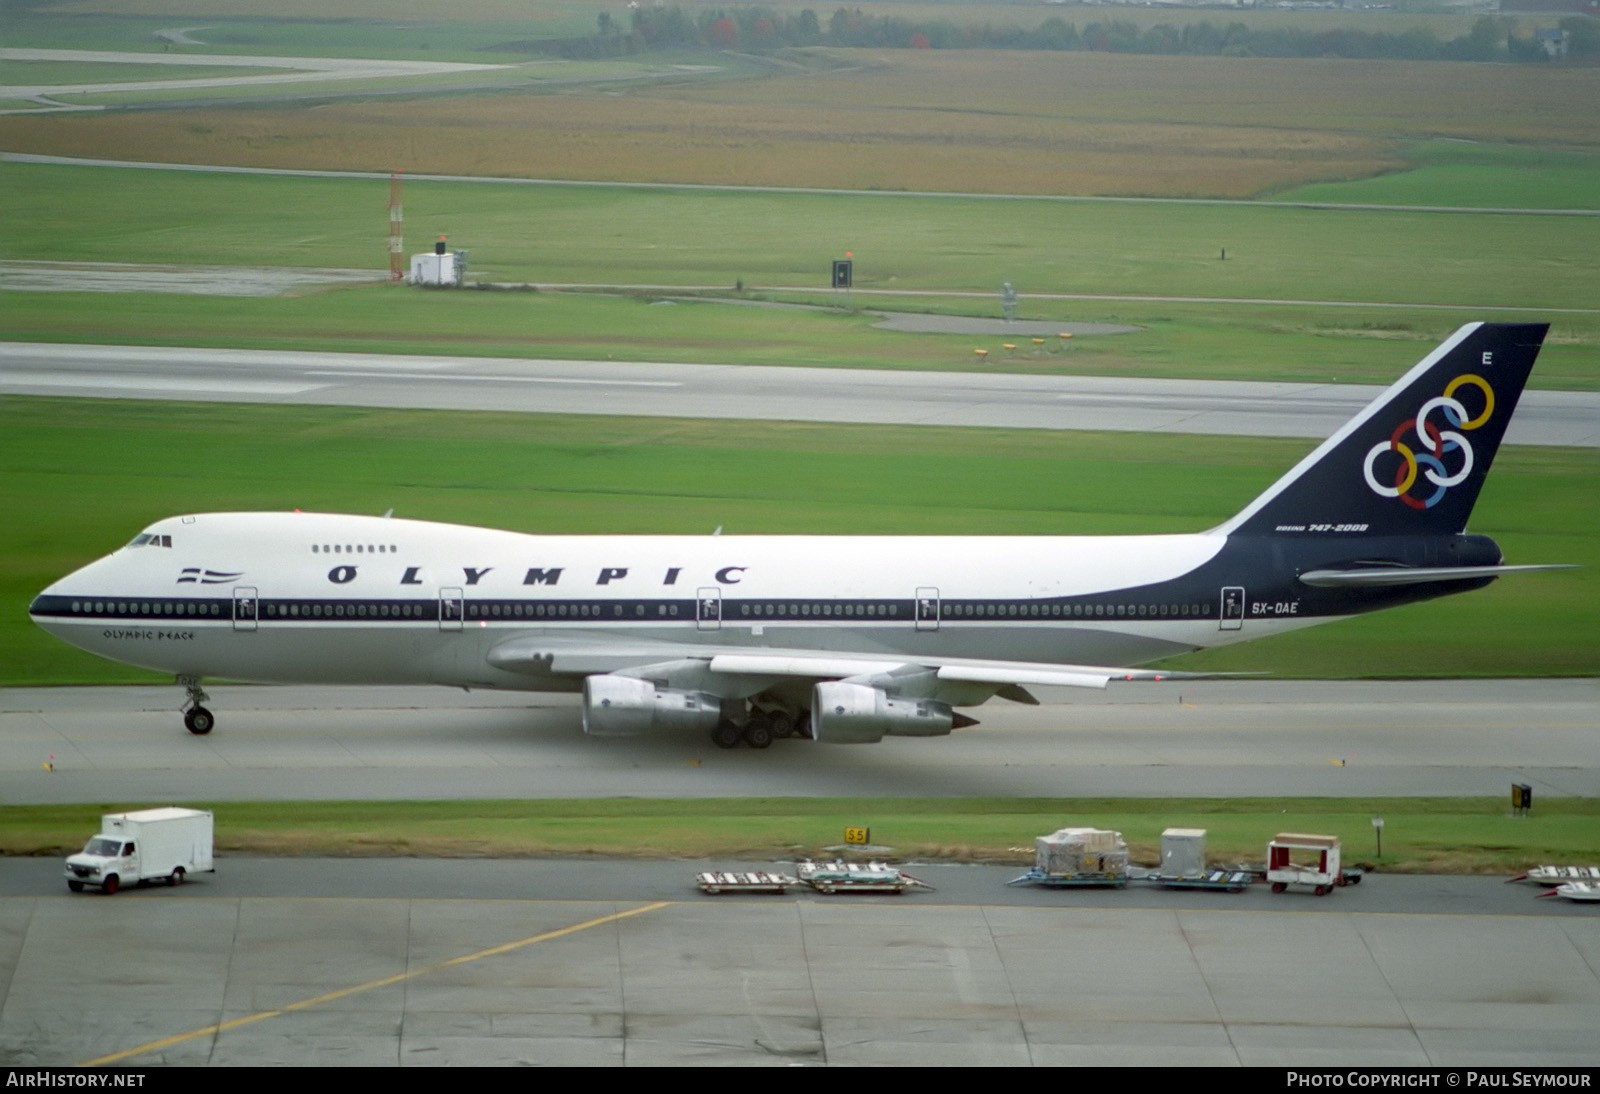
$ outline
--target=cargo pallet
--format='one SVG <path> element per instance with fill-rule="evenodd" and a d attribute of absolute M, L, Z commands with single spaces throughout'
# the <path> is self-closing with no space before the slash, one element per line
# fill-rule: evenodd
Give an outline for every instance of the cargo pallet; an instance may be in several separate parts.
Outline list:
<path fill-rule="evenodd" d="M 1052 874 L 1036 868 L 1006 883 L 1010 885 L 1030 884 L 1048 888 L 1121 888 L 1126 886 L 1129 879 L 1126 875 L 1120 874 L 1089 873 L 1071 874 Z"/>
<path fill-rule="evenodd" d="M 1218 869 L 1210 871 L 1203 875 L 1151 875 L 1137 879 L 1163 888 L 1222 891 L 1232 893 L 1242 892 L 1255 880 L 1256 876 L 1252 871 L 1242 870 L 1231 871 Z"/>

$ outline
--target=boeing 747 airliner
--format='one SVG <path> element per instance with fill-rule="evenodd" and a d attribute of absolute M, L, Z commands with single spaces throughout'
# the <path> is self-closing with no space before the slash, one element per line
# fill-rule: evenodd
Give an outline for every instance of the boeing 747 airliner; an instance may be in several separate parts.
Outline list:
<path fill-rule="evenodd" d="M 1124 667 L 1484 586 L 1506 572 L 1547 567 L 1505 565 L 1497 544 L 1464 528 L 1546 333 L 1545 324 L 1473 324 L 1462 328 L 1232 519 L 1206 532 L 1183 535 L 1067 537 L 543 536 L 390 518 L 306 513 L 217 513 L 172 517 L 149 526 L 124 547 L 54 583 L 31 603 L 31 618 L 65 641 L 112 660 L 172 673 L 187 690 L 185 725 L 198 735 L 212 730 L 202 678 L 284 683 L 410 683 L 582 693 L 583 726 L 592 735 L 632 735 L 667 726 L 703 727 L 725 748 L 797 734 L 828 742 L 877 742 L 887 735 L 938 736 L 974 721 L 956 710 L 999 697 L 1032 703 L 1029 686 L 1104 687 L 1110 680 L 1160 678 L 1160 672 Z"/>

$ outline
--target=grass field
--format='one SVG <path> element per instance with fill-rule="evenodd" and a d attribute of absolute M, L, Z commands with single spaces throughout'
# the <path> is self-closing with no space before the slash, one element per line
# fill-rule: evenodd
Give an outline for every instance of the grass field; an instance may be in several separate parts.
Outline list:
<path fill-rule="evenodd" d="M 553 854 L 597 854 L 679 858 L 789 858 L 822 855 L 822 848 L 841 843 L 845 826 L 868 825 L 876 842 L 893 846 L 904 858 L 1033 863 L 1032 838 L 1070 825 L 1109 828 L 1123 833 L 1135 863 L 1159 866 L 1160 832 L 1171 825 L 1206 828 L 1208 857 L 1214 862 L 1262 862 L 1267 839 L 1281 830 L 1337 834 L 1344 842 L 1344 860 L 1394 872 L 1513 873 L 1543 862 L 1587 861 L 1600 851 L 1596 836 L 1600 804 L 1578 799 L 1544 799 L 1528 818 L 1513 818 L 1503 799 L 1279 799 L 1214 801 L 1194 799 L 1004 799 L 849 799 L 573 800 L 461 802 L 201 803 L 217 813 L 216 848 L 224 853 L 497 856 Z M 125 807 L 98 805 L 0 808 L 0 853 L 63 855 L 78 850 L 98 826 L 100 814 Z M 1371 819 L 1385 817 L 1384 856 L 1376 856 Z"/>
<path fill-rule="evenodd" d="M 566 282 L 824 286 L 830 260 L 853 250 L 858 288 L 987 290 L 1010 280 L 1023 291 L 1151 294 L 1589 309 L 1595 304 L 1590 287 L 1600 280 L 1600 218 L 1173 204 L 1146 205 L 1004 201 L 942 197 L 840 195 L 410 181 L 405 192 L 406 227 L 415 241 L 444 235 L 471 252 L 474 271 L 497 280 Z M 386 268 L 388 180 L 322 179 L 5 164 L 0 170 L 8 196 L 9 258 Z"/>
<path fill-rule="evenodd" d="M 99 117 L 0 118 L 0 147 L 53 153 L 255 165 L 560 177 L 1039 193 L 1287 195 L 1290 199 L 1551 209 L 1600 206 L 1600 149 L 1586 104 L 1600 95 L 1600 69 L 1009 53 L 823 50 L 795 53 L 714 81 L 574 87 L 559 95 L 511 94 L 284 108 L 131 112 Z M 1454 305 L 1461 311 L 1024 299 L 1024 318 L 1132 321 L 1147 333 L 1080 346 L 1071 358 L 1005 359 L 1005 369 L 1315 379 L 1388 379 L 1389 361 L 1365 352 L 1374 338 L 1423 345 L 1494 304 L 1557 323 L 1536 384 L 1588 388 L 1600 385 L 1600 329 L 1588 288 L 1600 279 L 1600 220 L 1177 206 L 1047 205 L 946 200 L 447 185 L 411 181 L 405 198 L 411 240 L 447 233 L 483 277 L 508 281 L 744 286 L 756 294 L 815 302 L 826 293 L 771 294 L 772 286 L 822 286 L 829 259 L 854 251 L 858 287 L 873 289 L 1064 292 Z M 445 304 L 356 289 L 306 300 L 187 303 L 151 298 L 14 297 L 2 328 L 7 337 L 571 356 L 960 368 L 999 343 L 871 332 L 856 318 L 656 309 L 555 298 Z M 106 261 L 384 267 L 384 183 L 188 177 L 2 165 L 15 256 Z M 585 34 L 599 7 L 554 2 L 526 7 L 527 16 Z M 889 307 L 994 314 L 995 299 L 885 299 Z M 494 31 L 511 7 L 484 0 L 451 24 L 473 34 Z M 336 42 L 361 24 L 297 23 L 295 33 Z M 175 8 L 149 0 L 123 10 L 165 20 Z M 218 16 L 259 13 L 252 0 L 234 0 Z M 1247 12 L 1244 19 L 1289 19 L 1300 13 Z M 48 9 L 87 13 L 93 3 Z"/>
<path fill-rule="evenodd" d="M 1500 144 L 1435 140 L 1419 142 L 1405 150 L 1409 168 L 1368 179 L 1313 184 L 1272 195 L 1273 200 L 1401 205 L 1452 205 L 1531 209 L 1600 209 L 1600 156 L 1558 149 L 1543 150 Z"/>
<path fill-rule="evenodd" d="M 1022 318 L 1126 322 L 1145 328 L 1142 334 L 1085 340 L 1069 354 L 1003 358 L 1000 341 L 873 331 L 864 316 L 706 306 L 650 307 L 639 300 L 528 294 L 425 294 L 381 285 L 285 299 L 192 299 L 157 295 L 10 294 L 0 330 L 9 339 L 121 342 L 875 367 L 972 368 L 975 348 L 991 349 L 990 366 L 1019 371 L 1387 382 L 1461 322 L 1484 318 L 1544 318 L 1556 324 L 1534 384 L 1591 390 L 1600 385 L 1600 317 L 1588 288 L 1600 280 L 1600 219 L 1235 206 L 1090 204 L 899 196 L 787 194 L 410 181 L 405 194 L 411 239 L 444 235 L 471 252 L 474 275 L 491 280 L 717 286 L 787 299 L 826 303 L 829 260 L 853 250 L 859 289 L 967 290 L 977 297 L 853 297 L 856 305 L 998 316 L 997 287 L 1009 280 L 1025 295 Z M 10 257 L 84 261 L 366 267 L 383 276 L 387 180 L 312 179 L 5 164 L 0 169 L 13 214 Z M 1064 292 L 1212 297 L 1236 302 L 1048 301 L 1025 294 Z M 1260 303 L 1261 299 L 1364 301 L 1373 306 L 1321 308 Z M 774 286 L 811 286 L 809 293 L 771 293 Z M 1445 310 L 1393 307 L 1408 303 L 1453 305 Z"/>
<path fill-rule="evenodd" d="M 1134 334 L 1077 338 L 1064 353 L 1056 343 L 1035 354 L 1030 340 L 872 330 L 873 315 L 856 313 L 758 309 L 702 300 L 660 306 L 657 296 L 538 293 L 431 293 L 381 286 L 340 290 L 286 299 L 214 298 L 199 307 L 188 297 L 144 294 L 11 294 L 12 315 L 0 321 L 0 333 L 12 340 L 334 351 L 962 371 L 978 368 L 1002 372 L 1388 384 L 1464 322 L 1485 318 L 1481 310 L 1338 309 L 1096 301 L 1024 302 L 1025 318 L 1131 323 L 1143 328 Z M 1531 383 L 1538 389 L 1600 390 L 1600 319 L 1559 314 Z M 871 298 L 867 306 L 999 316 L 998 300 L 986 293 L 980 298 Z M 1553 318 L 1532 310 L 1496 313 L 1493 318 Z M 781 294 L 823 303 L 829 294 L 819 289 L 807 294 Z M 975 348 L 990 351 L 978 365 Z"/>
<path fill-rule="evenodd" d="M 1083 534 L 1200 531 L 1236 511 L 1309 449 L 1310 443 L 1262 439 L 753 423 L 10 398 L 0 401 L 0 473 L 7 511 L 30 514 L 0 528 L 0 683 L 154 681 L 159 677 L 100 661 L 52 639 L 27 621 L 25 605 L 48 582 L 117 546 L 155 518 L 186 512 L 241 509 L 371 512 L 548 533 L 700 533 L 720 525 L 731 533 Z M 1504 449 L 1477 509 L 1473 529 L 1496 537 L 1512 562 L 1574 562 L 1584 569 L 1525 577 L 1462 596 L 1177 660 L 1172 667 L 1260 671 L 1296 676 L 1562 675 L 1600 672 L 1600 540 L 1600 467 L 1592 451 Z"/>

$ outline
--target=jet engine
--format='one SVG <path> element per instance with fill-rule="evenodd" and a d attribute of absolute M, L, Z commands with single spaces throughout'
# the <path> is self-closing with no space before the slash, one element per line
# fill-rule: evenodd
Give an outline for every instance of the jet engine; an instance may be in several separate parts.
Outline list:
<path fill-rule="evenodd" d="M 721 721 L 721 698 L 709 693 L 660 688 L 649 680 L 611 674 L 585 677 L 583 689 L 583 723 L 586 734 L 604 736 L 632 736 L 657 728 L 688 728 L 710 731 Z"/>
<path fill-rule="evenodd" d="M 812 706 L 813 735 L 817 741 L 832 743 L 876 743 L 886 735 L 921 737 L 947 735 L 956 727 L 975 724 L 974 720 L 954 713 L 949 705 L 930 699 L 896 698 L 877 688 L 848 682 L 823 682 L 814 686 Z"/>

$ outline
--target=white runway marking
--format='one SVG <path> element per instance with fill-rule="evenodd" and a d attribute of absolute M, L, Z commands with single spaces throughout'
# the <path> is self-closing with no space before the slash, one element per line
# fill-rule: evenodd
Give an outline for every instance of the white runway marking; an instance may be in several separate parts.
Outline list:
<path fill-rule="evenodd" d="M 684 386 L 681 382 L 662 381 L 600 379 L 474 374 L 320 370 L 307 371 L 307 376 L 372 379 L 432 380 L 450 382 L 527 383 L 628 386 L 635 387 L 676 388 Z"/>
<path fill-rule="evenodd" d="M 599 360 L 496 358 L 162 347 L 0 343 L 0 393 L 215 399 L 221 401 L 296 399 L 309 404 L 758 421 L 800 421 L 1146 432 L 1325 438 L 1380 390 L 1373 386 L 813 368 Z M 1576 391 L 1526 391 L 1505 441 L 1516 444 L 1600 447 L 1600 393 Z M 612 394 L 596 399 L 596 388 Z"/>
<path fill-rule="evenodd" d="M 286 381 L 258 380 L 232 380 L 213 378 L 120 377 L 94 373 L 50 373 L 7 370 L 3 373 L 6 390 L 18 393 L 37 393 L 41 391 L 104 394 L 109 390 L 132 391 L 191 398 L 201 394 L 216 394 L 276 396 L 301 394 L 317 390 L 324 385 Z"/>

